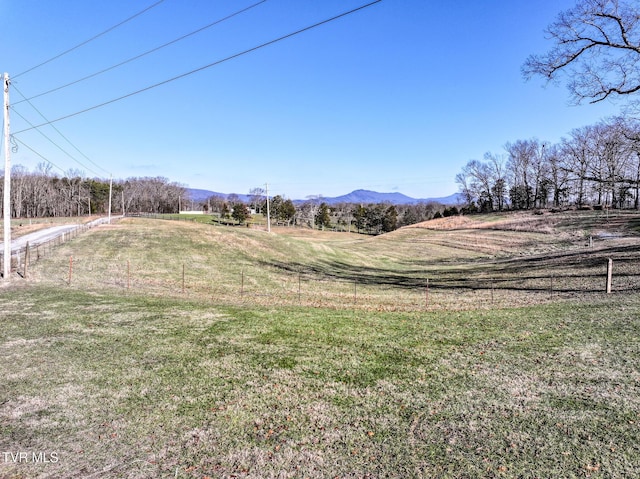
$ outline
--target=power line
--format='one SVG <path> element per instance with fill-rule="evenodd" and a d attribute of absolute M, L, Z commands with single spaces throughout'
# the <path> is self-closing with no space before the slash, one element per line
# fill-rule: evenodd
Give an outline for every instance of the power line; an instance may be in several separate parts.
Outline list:
<path fill-rule="evenodd" d="M 15 132 L 14 135 L 70 118 L 102 107 L 147 91 L 210 68 L 279 42 L 328 23 L 359 11 L 381 2 L 383 0 L 376 0 L 306 27 L 243 51 L 206 65 L 174 77 L 113 99 L 58 118 L 51 121 Z"/>
<path fill-rule="evenodd" d="M 73 143 L 54 125 L 52 123 L 50 126 L 69 144 L 89 162 L 107 174 L 111 174 L 109 172 L 93 161 L 86 155 Z M 99 176 L 99 174 L 89 168 L 71 155 L 54 142 L 38 129 L 41 135 L 42 135 L 62 151 L 84 168 Z M 14 84 L 13 86 L 14 90 L 22 96 L 27 102 L 45 121 L 49 121 L 25 96 Z M 12 107 L 12 110 L 16 113 L 28 123 L 33 126 L 27 119 Z"/>
<path fill-rule="evenodd" d="M 20 76 L 30 72 L 63 56 L 83 46 L 100 37 L 148 11 L 164 2 L 164 0 L 160 0 L 155 3 L 147 7 L 141 11 L 115 25 L 100 33 L 82 42 L 77 45 L 58 54 L 51 58 L 20 73 L 12 76 L 14 79 Z"/>
<path fill-rule="evenodd" d="M 34 149 L 22 141 L 22 140 L 15 138 L 15 140 L 31 151 L 38 156 L 44 160 L 57 168 L 63 173 L 65 173 L 65 171 L 60 167 L 54 163 Z"/>
<path fill-rule="evenodd" d="M 230 19 L 260 5 L 268 0 L 262 0 L 256 3 L 206 25 L 198 29 L 166 43 L 106 68 L 76 80 L 35 95 L 28 98 L 14 103 L 14 105 L 46 95 L 60 90 L 97 76 L 153 53 L 212 27 Z"/>
<path fill-rule="evenodd" d="M 46 139 L 55 146 L 62 152 L 77 163 L 97 176 L 101 176 L 96 172 L 87 167 L 49 137 L 38 128 L 35 129 Z M 49 162 L 53 164 L 51 161 L 45 158 L 40 154 L 31 148 L 26 145 L 21 141 L 17 139 L 12 135 L 12 139 L 13 138 L 21 143 L 42 158 Z M 14 112 L 29 124 L 33 126 L 33 124 L 28 120 L 24 116 L 18 112 L 14 110 Z"/>

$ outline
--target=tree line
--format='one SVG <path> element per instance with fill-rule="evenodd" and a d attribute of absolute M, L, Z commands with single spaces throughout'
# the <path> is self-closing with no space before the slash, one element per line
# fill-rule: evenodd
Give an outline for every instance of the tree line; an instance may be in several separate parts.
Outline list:
<path fill-rule="evenodd" d="M 574 129 L 557 143 L 546 143 L 534 138 L 506 143 L 502 154 L 486 153 L 483 160 L 469 160 L 455 179 L 465 202 L 464 210 L 485 212 L 497 210 L 514 209 L 518 210 L 570 206 L 584 207 L 595 205 L 614 208 L 640 208 L 640 123 L 629 118 L 617 117 L 601 121 L 596 124 Z"/>
<path fill-rule="evenodd" d="M 375 235 L 392 231 L 400 227 L 444 216 L 459 214 L 459 210 L 455 206 L 449 207 L 433 202 L 404 205 L 396 205 L 389 203 L 379 203 L 359 204 L 344 202 L 329 204 L 323 200 L 321 196 L 314 196 L 303 202 L 295 202 L 280 195 L 269 198 L 269 213 L 272 223 L 281 225 L 356 232 Z M 251 212 L 266 215 L 267 207 L 265 191 L 257 189 L 251 189 L 248 203 L 243 202 L 237 195 L 222 196 L 216 195 L 209 198 L 202 205 L 203 209 L 220 218 L 244 223 L 251 219 Z"/>
<path fill-rule="evenodd" d="M 549 81 L 565 80 L 572 102 L 577 105 L 584 102 L 595 103 L 611 98 L 628 99 L 625 116 L 603 120 L 596 124 L 575 129 L 555 145 L 534 139 L 520 140 L 505 145 L 503 154 L 486 153 L 483 160 L 470 160 L 456 177 L 468 211 L 488 211 L 508 209 L 530 209 L 574 205 L 578 207 L 596 206 L 616 208 L 640 208 L 640 124 L 627 113 L 637 113 L 640 106 L 636 96 L 640 91 L 640 74 L 637 66 L 640 59 L 640 6 L 637 1 L 599 0 L 580 0 L 572 7 L 561 12 L 545 31 L 551 46 L 546 52 L 529 56 L 521 68 L 525 79 L 541 77 Z"/>
<path fill-rule="evenodd" d="M 108 214 L 109 194 L 111 187 L 111 211 L 116 214 L 131 213 L 177 213 L 181 199 L 186 197 L 186 187 L 162 177 L 150 178 L 146 177 L 112 181 L 98 178 L 85 178 L 80 171 L 69 170 L 64 176 L 59 176 L 51 172 L 51 165 L 47 163 L 40 163 L 35 170 L 31 171 L 20 165 L 13 166 L 11 170 L 11 186 L 10 191 L 11 217 L 17 218 L 65 217 L 98 214 Z M 0 192 L 3 196 L 4 177 L 0 183 Z"/>
<path fill-rule="evenodd" d="M 20 165 L 12 166 L 10 198 L 12 218 L 68 217 L 98 214 L 108 214 L 110 188 L 111 192 L 111 213 L 116 214 L 144 213 L 163 214 L 178 213 L 181 204 L 189 201 L 187 189 L 182 185 L 161 177 L 145 177 L 114 180 L 95 178 L 85 178 L 81 171 L 70 170 L 61 176 L 53 173 L 51 164 L 42 162 L 32 172 Z M 303 202 L 296 202 L 278 195 L 270 198 L 269 205 L 271 220 L 276 224 L 324 229 L 336 229 L 372 234 L 379 234 L 391 231 L 403 226 L 458 212 L 455 207 L 449 208 L 434 202 L 409 205 L 393 205 L 389 203 L 354 204 L 350 203 L 329 204 L 320 196 L 314 196 Z M 241 223 L 250 221 L 252 211 L 265 214 L 267 209 L 265 191 L 253 188 L 250 192 L 250 201 L 244 203 L 238 195 L 213 196 L 199 206 L 206 212 Z M 5 183 L 0 176 L 0 194 Z"/>

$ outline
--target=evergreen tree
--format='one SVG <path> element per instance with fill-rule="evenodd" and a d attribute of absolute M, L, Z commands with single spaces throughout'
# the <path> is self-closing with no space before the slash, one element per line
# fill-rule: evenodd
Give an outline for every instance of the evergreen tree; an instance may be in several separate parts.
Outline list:
<path fill-rule="evenodd" d="M 330 227 L 330 222 L 329 207 L 325 202 L 321 203 L 317 214 L 315 219 L 315 223 L 319 228 Z"/>
<path fill-rule="evenodd" d="M 237 203 L 233 205 L 232 218 L 240 223 L 244 223 L 250 217 L 250 213 L 247 207 L 244 203 Z"/>
<path fill-rule="evenodd" d="M 386 209 L 385 214 L 383 219 L 382 228 L 383 232 L 389 232 L 397 229 L 397 224 L 398 214 L 395 206 L 391 205 Z"/>

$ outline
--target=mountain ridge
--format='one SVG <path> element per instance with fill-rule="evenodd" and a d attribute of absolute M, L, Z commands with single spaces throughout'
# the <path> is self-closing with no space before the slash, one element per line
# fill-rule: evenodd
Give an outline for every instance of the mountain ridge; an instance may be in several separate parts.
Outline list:
<path fill-rule="evenodd" d="M 339 203 L 360 203 L 364 204 L 377 203 L 388 203 L 396 205 L 405 205 L 434 202 L 446 205 L 455 205 L 461 203 L 461 195 L 458 193 L 443 197 L 413 198 L 398 192 L 386 193 L 377 192 L 370 190 L 358 189 L 346 194 L 334 197 L 318 197 L 319 201 L 332 205 Z M 187 188 L 187 192 L 191 201 L 203 201 L 212 196 L 220 196 L 226 199 L 231 195 L 235 195 L 242 201 L 246 202 L 250 200 L 250 195 L 231 193 L 227 194 L 201 189 Z M 308 199 L 299 199 L 291 201 L 298 204 L 308 201 Z"/>

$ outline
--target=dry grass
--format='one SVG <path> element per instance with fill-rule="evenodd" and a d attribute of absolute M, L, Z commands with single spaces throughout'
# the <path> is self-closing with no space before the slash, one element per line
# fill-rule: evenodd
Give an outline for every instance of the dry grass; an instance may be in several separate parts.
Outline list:
<path fill-rule="evenodd" d="M 570 215 L 553 215 L 542 229 L 552 229 L 553 233 L 501 229 L 506 223 L 526 224 L 526 217 L 504 215 L 493 221 L 476 219 L 465 221 L 466 227 L 473 223 L 474 228 L 436 230 L 421 228 L 405 228 L 379 237 L 283 228 L 274 234 L 243 228 L 217 227 L 194 223 L 136 219 L 126 220 L 111 228 L 101 227 L 59 248 L 55 257 L 47 258 L 30 269 L 30 281 L 68 284 L 70 261 L 73 257 L 71 287 L 109 288 L 122 292 L 205 299 L 224 304 L 293 305 L 387 311 L 435 310 L 488 308 L 545 303 L 558 300 L 579 301 L 603 293 L 607 259 L 612 257 L 615 267 L 614 291 L 625 293 L 637 291 L 640 267 L 637 257 L 640 241 L 631 226 L 637 217 L 628 215 L 609 222 L 593 213 L 577 215 L 571 224 Z M 460 218 L 447 218 L 437 224 L 460 225 Z M 587 248 L 588 236 L 594 237 L 593 247 Z M 541 218 L 531 215 L 532 224 L 538 224 Z"/>
<path fill-rule="evenodd" d="M 56 453 L 57 463 L 17 463 L 0 459 L 0 478 L 286 477 L 637 477 L 640 409 L 638 294 L 638 240 L 634 233 L 635 215 L 606 220 L 597 214 L 559 217 L 542 226 L 537 218 L 477 217 L 473 229 L 456 218 L 439 229 L 408 228 L 378 237 L 283 229 L 271 235 L 246 228 L 229 228 L 190 223 L 129 219 L 111 227 L 99 227 L 55 249 L 53 254 L 32 266 L 29 280 L 1 290 L 0 348 L 3 382 L 0 391 L 0 451 Z M 615 259 L 617 295 L 602 295 L 604 258 Z M 587 235 L 595 236 L 594 248 L 584 247 Z M 69 257 L 73 257 L 73 278 L 69 286 Z"/>

